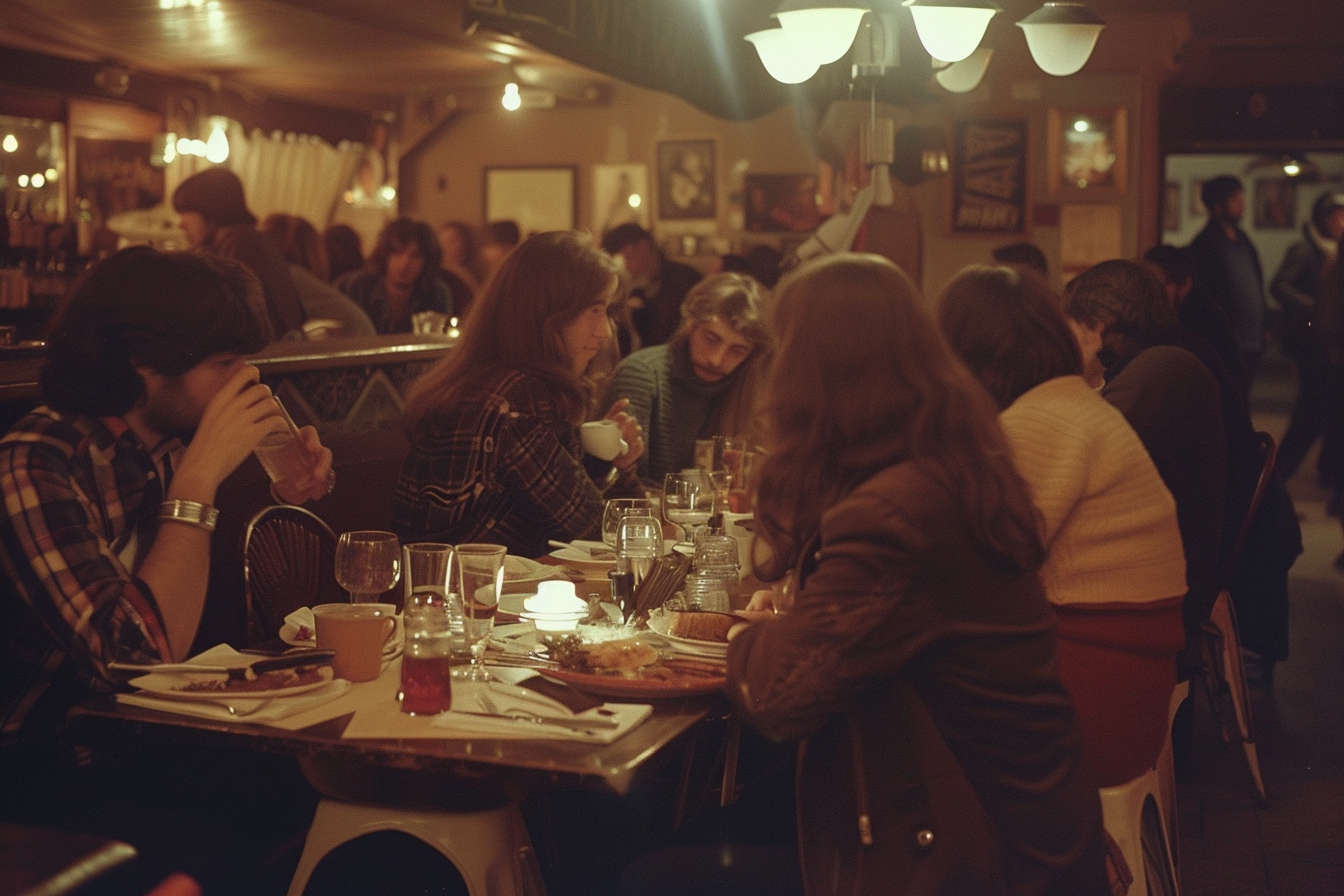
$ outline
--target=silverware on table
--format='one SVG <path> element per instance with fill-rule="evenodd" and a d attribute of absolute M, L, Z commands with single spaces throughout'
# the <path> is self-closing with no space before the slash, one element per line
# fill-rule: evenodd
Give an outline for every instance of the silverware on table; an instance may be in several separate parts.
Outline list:
<path fill-rule="evenodd" d="M 181 673 L 226 674 L 230 680 L 246 680 L 250 677 L 255 677 L 267 672 L 305 666 L 329 665 L 335 656 L 335 650 L 311 650 L 258 661 L 254 663 L 238 666 L 209 665 L 196 663 L 133 664 L 113 662 L 108 664 L 109 671 L 137 673 Z"/>
<path fill-rule="evenodd" d="M 595 729 L 613 730 L 619 727 L 619 721 L 612 719 L 570 718 L 542 715 L 519 708 L 503 709 L 487 694 L 477 691 L 476 698 L 478 703 L 484 711 L 478 712 L 455 710 L 463 714 L 506 719 L 544 725 L 552 725 L 574 730 L 591 732 Z"/>

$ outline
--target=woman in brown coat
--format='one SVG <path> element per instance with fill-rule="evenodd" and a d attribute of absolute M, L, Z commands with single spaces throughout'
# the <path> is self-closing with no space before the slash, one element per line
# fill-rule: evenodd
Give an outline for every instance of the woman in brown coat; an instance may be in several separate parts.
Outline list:
<path fill-rule="evenodd" d="M 916 287 L 894 266 L 877 256 L 845 255 L 820 259 L 797 270 L 778 286 L 775 326 L 779 347 L 767 394 L 768 450 L 758 481 L 757 534 L 772 554 L 758 572 L 767 582 L 795 577 L 797 597 L 786 613 L 740 628 L 729 648 L 729 694 L 739 712 L 770 738 L 800 740 L 797 794 L 799 852 L 807 894 L 1098 894 L 1107 892 L 1100 805 L 1068 695 L 1058 680 L 1055 619 L 1035 573 L 1044 556 L 1029 495 L 1011 465 L 992 401 L 954 356 L 921 306 Z"/>

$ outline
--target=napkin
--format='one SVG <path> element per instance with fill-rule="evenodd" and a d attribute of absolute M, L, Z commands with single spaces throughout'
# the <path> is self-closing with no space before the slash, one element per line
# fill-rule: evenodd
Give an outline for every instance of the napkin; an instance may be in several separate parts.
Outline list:
<path fill-rule="evenodd" d="M 425 738 L 434 739 L 478 738 L 575 741 L 598 744 L 612 743 L 643 722 L 652 712 L 652 705 L 607 703 L 583 713 L 572 714 L 549 698 L 513 686 L 518 682 L 536 674 L 533 670 L 491 667 L 491 671 L 501 683 L 490 684 L 453 679 L 453 706 L 474 712 L 482 711 L 476 700 L 476 688 L 488 687 L 490 696 L 501 709 L 520 708 L 539 715 L 550 715 L 581 719 L 586 717 L 605 718 L 617 722 L 617 728 L 577 730 L 505 718 L 470 715 L 457 711 L 426 717 L 402 713 L 396 698 L 398 679 L 385 671 L 378 683 L 385 686 L 381 696 L 365 700 L 347 726 L 342 736 L 349 739 Z"/>

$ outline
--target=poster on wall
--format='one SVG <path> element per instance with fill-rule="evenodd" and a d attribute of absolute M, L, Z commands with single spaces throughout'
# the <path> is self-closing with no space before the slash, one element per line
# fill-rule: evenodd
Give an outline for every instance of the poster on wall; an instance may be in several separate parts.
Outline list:
<path fill-rule="evenodd" d="M 717 192 L 715 162 L 715 142 L 711 139 L 661 141 L 657 145 L 658 217 L 663 220 L 690 220 L 716 217 Z"/>
<path fill-rule="evenodd" d="M 1027 122 L 1023 120 L 973 121 L 958 122 L 955 126 L 953 146 L 950 213 L 951 231 L 959 233 L 1023 233 L 1026 229 Z"/>
<path fill-rule="evenodd" d="M 576 169 L 571 166 L 503 167 L 485 169 L 485 221 L 512 220 L 518 224 L 521 233 L 526 236 L 537 232 L 572 229 L 575 225 Z"/>
<path fill-rule="evenodd" d="M 599 236 L 622 224 L 634 223 L 647 230 L 649 226 L 649 205 L 647 167 L 641 164 L 599 164 L 593 166 L 593 218 L 594 230 Z"/>

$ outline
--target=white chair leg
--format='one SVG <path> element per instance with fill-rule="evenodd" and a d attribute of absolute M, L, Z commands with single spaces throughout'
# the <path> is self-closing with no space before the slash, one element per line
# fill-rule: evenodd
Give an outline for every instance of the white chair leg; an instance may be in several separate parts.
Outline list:
<path fill-rule="evenodd" d="M 318 807 L 287 896 L 301 896 L 319 862 L 332 850 L 362 835 L 385 830 L 402 831 L 434 847 L 460 871 L 471 896 L 545 896 L 545 890 L 520 813 L 514 804 L 477 812 L 446 812 L 402 810 L 323 799 Z"/>

